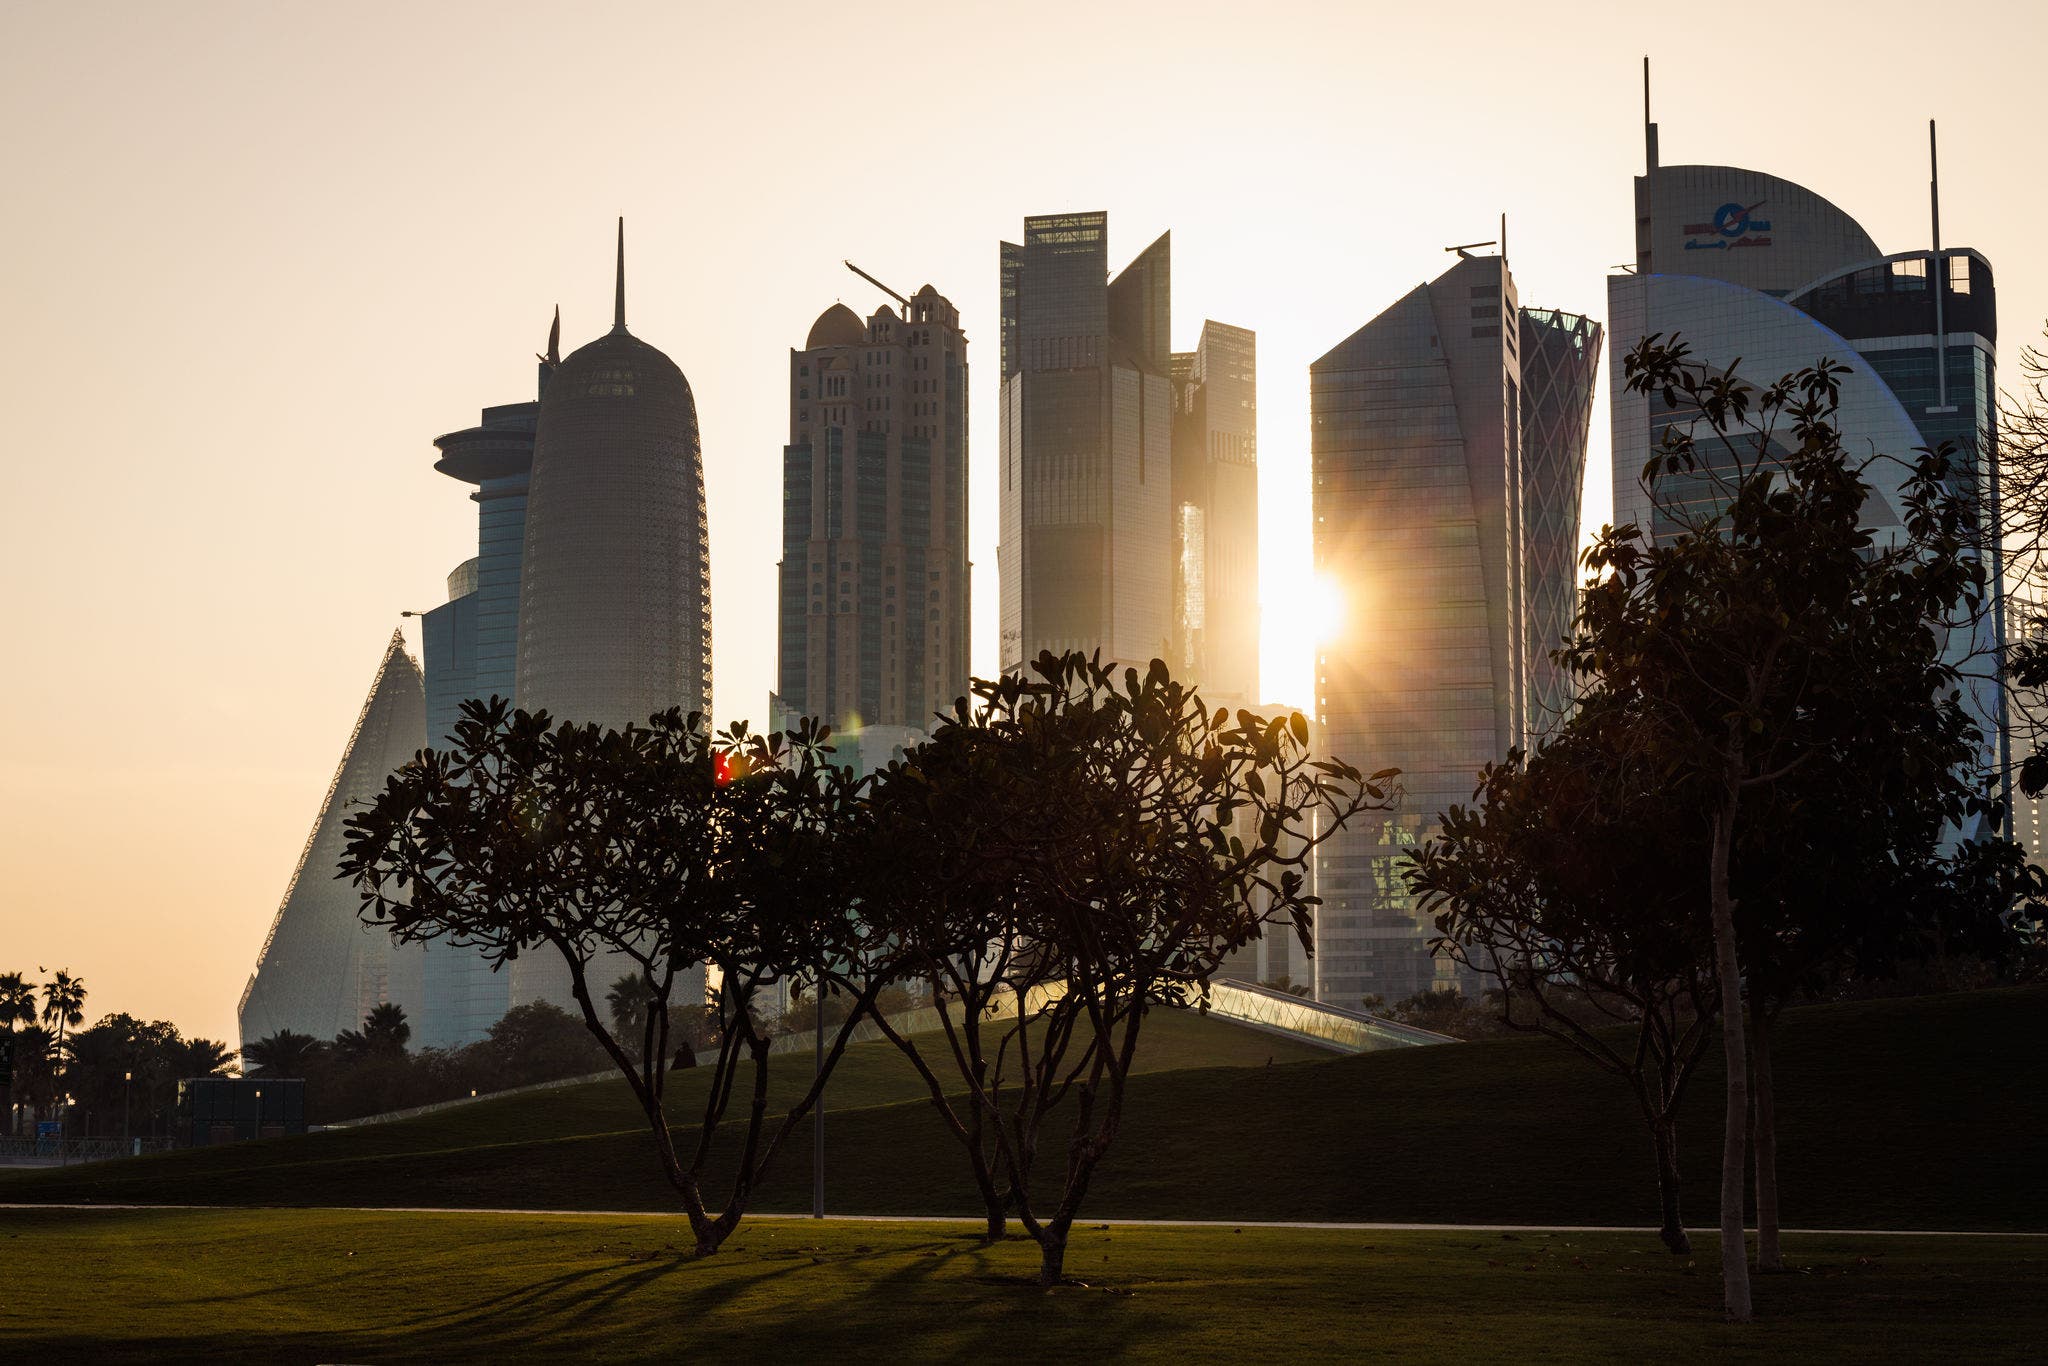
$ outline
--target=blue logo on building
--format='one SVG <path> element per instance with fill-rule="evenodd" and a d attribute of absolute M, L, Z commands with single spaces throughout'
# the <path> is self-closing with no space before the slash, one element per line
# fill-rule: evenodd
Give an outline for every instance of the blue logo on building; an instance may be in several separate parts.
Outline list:
<path fill-rule="evenodd" d="M 1685 228 L 1687 250 L 1720 249 L 1771 245 L 1772 222 L 1753 216 L 1765 201 L 1745 206 L 1737 201 L 1724 204 L 1715 211 L 1710 222 L 1687 224 Z"/>

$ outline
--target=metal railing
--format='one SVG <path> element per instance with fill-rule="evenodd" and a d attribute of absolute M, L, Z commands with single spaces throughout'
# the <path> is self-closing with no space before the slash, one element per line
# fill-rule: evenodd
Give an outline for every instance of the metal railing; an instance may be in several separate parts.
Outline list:
<path fill-rule="evenodd" d="M 1449 1036 L 1259 986 L 1224 980 L 1211 982 L 1209 1013 L 1231 1021 L 1293 1037 L 1340 1052 L 1353 1053 L 1460 1042 Z"/>
<path fill-rule="evenodd" d="M 172 1140 L 165 1138 L 74 1138 L 68 1139 L 8 1137 L 0 1139 L 0 1166 L 60 1166 L 113 1160 L 151 1153 L 169 1151 L 175 1146 Z"/>

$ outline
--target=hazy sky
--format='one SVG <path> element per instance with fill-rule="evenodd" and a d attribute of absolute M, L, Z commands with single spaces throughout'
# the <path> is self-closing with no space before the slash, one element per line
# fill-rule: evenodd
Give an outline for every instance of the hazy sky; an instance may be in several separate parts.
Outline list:
<path fill-rule="evenodd" d="M 1795 5 L 926 5 L 344 5 L 0 4 L 0 466 L 6 480 L 0 686 L 0 970 L 69 967 L 88 981 L 90 1016 L 118 1008 L 232 1041 L 234 1006 L 399 611 L 443 601 L 445 574 L 474 552 L 475 506 L 433 467 L 432 436 L 473 423 L 481 406 L 528 398 L 551 307 L 562 304 L 565 351 L 608 326 L 613 215 L 627 216 L 632 329 L 681 364 L 698 398 L 711 507 L 717 712 L 760 719 L 771 680 L 786 352 L 835 298 L 867 314 L 882 298 L 839 265 L 849 257 L 906 294 L 928 281 L 960 305 L 971 341 L 975 664 L 992 668 L 995 635 L 996 244 L 1036 211 L 1107 209 L 1113 267 L 1171 228 L 1176 346 L 1191 347 L 1206 315 L 1258 332 L 1264 597 L 1280 600 L 1307 572 L 1307 364 L 1509 215 L 1513 270 L 1525 304 L 1604 314 L 1604 275 L 1632 253 L 1630 177 L 1641 169 L 1639 59 L 1653 57 L 1664 161 L 1730 162 L 1779 173 L 1832 198 L 1894 251 L 1927 237 L 1925 119 L 1942 120 L 1945 235 L 1988 252 L 1998 272 L 2006 365 L 2048 314 L 2037 80 L 2048 37 L 2039 3 Z M 1306 701 L 1308 646 L 1269 628 L 1262 660 L 1269 699 Z M 1596 523 L 1609 509 L 1603 396 L 1585 507 Z"/>

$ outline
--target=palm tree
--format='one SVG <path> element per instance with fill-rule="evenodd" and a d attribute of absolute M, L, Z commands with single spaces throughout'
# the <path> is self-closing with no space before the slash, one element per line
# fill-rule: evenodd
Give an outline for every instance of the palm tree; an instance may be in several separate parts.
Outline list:
<path fill-rule="evenodd" d="M 37 1019 L 36 989 L 21 972 L 0 973 L 0 1022 L 11 1035 L 19 1025 L 33 1025 Z"/>
<path fill-rule="evenodd" d="M 653 994 L 644 977 L 637 973 L 628 973 L 618 978 L 608 990 L 606 997 L 609 1013 L 620 1038 L 630 1039 L 638 1035 L 643 1025 L 646 1012 Z"/>
<path fill-rule="evenodd" d="M 283 1029 L 271 1035 L 257 1040 L 245 1046 L 243 1056 L 248 1065 L 246 1075 L 265 1077 L 303 1077 L 326 1046 L 313 1036 Z"/>
<path fill-rule="evenodd" d="M 41 1018 L 46 1025 L 56 1025 L 57 1093 L 62 1094 L 62 1086 L 65 1031 L 67 1027 L 74 1027 L 84 1022 L 83 1008 L 86 992 L 83 980 L 60 969 L 42 988 L 44 1000 Z"/>
<path fill-rule="evenodd" d="M 365 1018 L 362 1034 L 371 1051 L 387 1054 L 403 1054 L 411 1033 L 411 1028 L 402 1006 L 388 1002 L 374 1006 Z"/>
<path fill-rule="evenodd" d="M 195 1038 L 182 1041 L 177 1061 L 180 1079 L 232 1075 L 235 1069 L 233 1053 L 224 1043 L 205 1038 Z"/>

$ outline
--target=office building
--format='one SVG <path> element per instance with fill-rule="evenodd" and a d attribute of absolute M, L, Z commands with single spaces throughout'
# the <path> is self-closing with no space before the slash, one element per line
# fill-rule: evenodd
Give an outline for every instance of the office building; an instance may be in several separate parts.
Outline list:
<path fill-rule="evenodd" d="M 364 925 L 359 918 L 360 899 L 355 887 L 333 875 L 346 846 L 345 824 L 351 812 L 381 793 L 388 775 L 409 762 L 425 740 L 426 726 L 421 673 L 394 631 L 378 669 L 238 1005 L 238 1024 L 243 1047 L 286 1028 L 325 1040 L 345 1029 L 358 1028 L 371 1007 L 394 1001 L 416 1016 L 420 1007 L 421 957 L 417 946 L 396 945 L 386 930 Z"/>
<path fill-rule="evenodd" d="M 1108 274 L 1106 215 L 1098 212 L 1028 218 L 1022 244 L 1001 244 L 1000 664 L 1005 672 L 1021 672 L 1041 651 L 1100 651 L 1105 658 L 1138 663 L 1173 652 L 1172 450 L 1175 402 L 1170 345 L 1170 243 L 1163 235 L 1111 281 Z"/>
<path fill-rule="evenodd" d="M 669 710 L 709 713 L 712 680 L 708 528 L 698 419 L 689 383 L 672 359 L 626 331 L 623 234 L 621 225 L 613 329 L 562 359 L 549 376 L 538 411 L 522 550 L 514 692 L 520 707 L 569 721 L 621 727 Z M 558 955 L 543 951 L 523 955 L 511 965 L 510 1004 L 546 999 L 574 1011 L 568 973 Z M 602 963 L 591 970 L 600 993 L 618 974 Z"/>
<path fill-rule="evenodd" d="M 1172 446 L 1173 653 L 1168 657 L 1177 677 L 1194 682 L 1208 699 L 1243 699 L 1238 705 L 1255 705 L 1259 698 L 1260 603 L 1258 513 L 1256 338 L 1251 330 L 1205 320 L 1196 350 L 1169 357 L 1177 401 Z"/>
<path fill-rule="evenodd" d="M 866 321 L 840 303 L 821 314 L 789 361 L 789 442 L 784 448 L 777 705 L 790 715 L 823 718 L 848 746 L 867 728 L 929 730 L 933 717 L 969 691 L 968 418 L 966 338 L 953 304 L 927 284 L 911 297 L 893 295 L 902 312 L 885 303 Z"/>
<path fill-rule="evenodd" d="M 1318 651 L 1316 710 L 1325 751 L 1367 770 L 1401 769 L 1399 808 L 1336 833 L 1317 850 L 1316 997 L 1354 1009 L 1370 994 L 1391 1003 L 1420 991 L 1459 983 L 1449 964 L 1434 959 L 1400 868 L 1448 805 L 1469 801 L 1479 769 L 1529 741 L 1541 691 L 1557 687 L 1536 668 L 1539 648 L 1555 625 L 1558 597 L 1569 599 L 1570 554 L 1558 552 L 1568 524 L 1573 539 L 1599 333 L 1583 319 L 1522 309 L 1504 257 L 1466 255 L 1435 281 L 1416 288 L 1311 366 L 1314 559 L 1317 571 L 1338 592 L 1343 608 L 1339 627 Z"/>
<path fill-rule="evenodd" d="M 449 574 L 447 602 L 421 615 L 428 745 L 449 746 L 465 701 L 497 697 L 515 703 L 519 598 L 527 494 L 540 406 L 536 400 L 485 408 L 478 425 L 436 438 L 436 470 L 471 487 L 478 510 L 478 553 Z M 452 1047 L 480 1041 L 506 1010 L 509 976 L 493 969 L 478 950 L 437 941 L 424 945 L 422 1006 L 413 1038 L 421 1046 Z M 559 313 L 538 368 L 537 394 L 544 394 L 549 373 L 558 362 Z"/>
<path fill-rule="evenodd" d="M 1576 314 L 1524 308 L 1519 317 L 1522 433 L 1516 507 L 1523 569 L 1519 577 L 1526 671 L 1521 743 L 1531 747 L 1553 732 L 1571 712 L 1571 679 L 1551 657 L 1569 633 L 1577 602 L 1580 523 L 1589 430 L 1603 335 L 1600 323 Z"/>
<path fill-rule="evenodd" d="M 1996 296 L 1990 263 L 1979 251 L 1941 244 L 1937 196 L 1927 245 L 1888 255 L 1849 214 L 1815 192 L 1771 174 L 1729 166 L 1661 164 L 1656 124 L 1648 124 L 1646 173 L 1635 180 L 1636 254 L 1634 269 L 1609 278 L 1610 342 L 1617 379 L 1611 393 L 1616 520 L 1642 523 L 1659 536 L 1674 535 L 1687 511 L 1712 510 L 1726 494 L 1726 462 L 1707 461 L 1697 476 L 1667 482 L 1654 505 L 1640 475 L 1669 425 L 1689 419 L 1655 397 L 1629 393 L 1619 379 L 1622 356 L 1646 335 L 1678 336 L 1698 363 L 1735 374 L 1759 389 L 1825 359 L 1841 364 L 1838 423 L 1849 451 L 1900 457 L 1868 464 L 1867 524 L 1880 536 L 1903 525 L 1903 484 L 1915 450 L 1950 442 L 1958 457 L 1954 480 L 1979 500 L 1981 523 L 1996 526 L 1999 471 L 1995 441 Z M 1991 661 L 2003 656 L 2004 616 L 1993 612 L 1972 630 L 1950 633 L 1949 652 L 1971 675 L 1967 701 L 1988 735 L 1985 764 L 2001 774 L 2009 768 L 2005 701 Z M 2002 551 L 1993 538 L 1985 571 L 1994 586 L 2003 582 Z"/>

